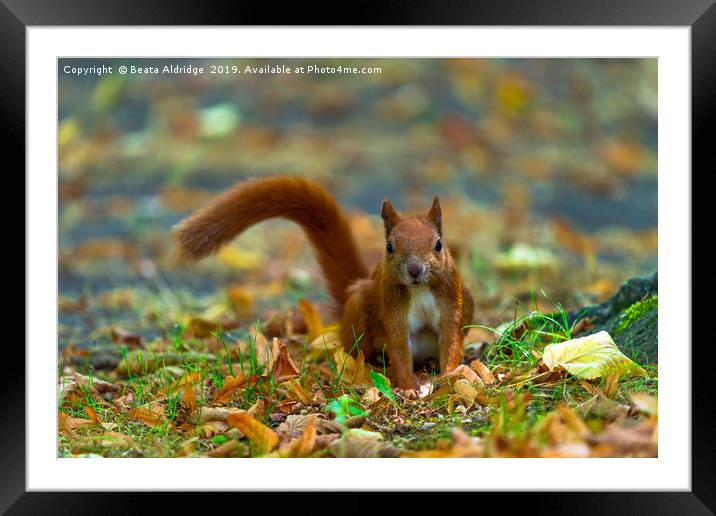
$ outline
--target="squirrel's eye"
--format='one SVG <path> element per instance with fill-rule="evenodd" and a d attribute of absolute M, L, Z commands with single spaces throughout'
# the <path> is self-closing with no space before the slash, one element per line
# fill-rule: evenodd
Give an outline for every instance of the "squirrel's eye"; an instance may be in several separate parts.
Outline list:
<path fill-rule="evenodd" d="M 387 252 L 392 254 L 394 252 L 394 248 L 391 242 L 387 242 L 387 244 L 386 248 Z"/>
<path fill-rule="evenodd" d="M 435 250 L 436 252 L 440 252 L 442 248 L 442 243 L 440 239 L 438 239 L 435 245 Z"/>

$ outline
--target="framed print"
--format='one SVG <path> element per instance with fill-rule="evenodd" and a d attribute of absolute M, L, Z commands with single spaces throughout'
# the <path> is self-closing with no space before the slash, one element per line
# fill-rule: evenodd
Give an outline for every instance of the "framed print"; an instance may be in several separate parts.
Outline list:
<path fill-rule="evenodd" d="M 691 168 L 705 156 L 705 130 L 712 117 L 714 7 L 696 0 L 681 6 L 627 4 L 617 12 L 600 3 L 492 6 L 391 6 L 319 27 L 304 11 L 291 20 L 305 26 L 255 25 L 284 23 L 295 8 L 277 14 L 205 5 L 200 11 L 160 5 L 145 13 L 138 4 L 98 11 L 73 3 L 5 2 L 2 13 L 7 151 L 26 169 L 26 347 L 8 362 L 3 457 L 7 472 L 1 507 L 17 514 L 42 510 L 100 511 L 113 494 L 75 496 L 67 491 L 363 491 L 557 491 L 566 512 L 577 505 L 597 514 L 619 511 L 709 513 L 713 508 L 713 448 L 708 433 L 708 363 L 691 324 Z"/>

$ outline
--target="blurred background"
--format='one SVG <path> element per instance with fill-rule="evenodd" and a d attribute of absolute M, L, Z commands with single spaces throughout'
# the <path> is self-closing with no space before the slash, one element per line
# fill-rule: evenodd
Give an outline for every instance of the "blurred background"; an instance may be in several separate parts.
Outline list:
<path fill-rule="evenodd" d="M 426 210 L 434 194 L 440 194 L 444 213 L 444 236 L 476 298 L 476 323 L 494 325 L 537 306 L 548 311 L 557 302 L 570 309 L 607 299 L 627 278 L 657 270 L 657 61 L 653 59 L 298 59 L 111 60 L 59 59 L 58 125 L 59 201 L 59 345 L 87 346 L 112 339 L 112 329 L 120 327 L 149 339 L 167 334 L 173 326 L 198 317 L 238 329 L 295 308 L 299 297 L 310 299 L 329 320 L 327 296 L 308 244 L 297 227 L 285 221 L 271 221 L 251 229 L 216 256 L 193 265 L 179 262 L 169 236 L 171 227 L 218 192 L 241 179 L 278 174 L 297 174 L 317 180 L 333 193 L 348 212 L 359 243 L 372 266 L 385 248 L 378 205 L 388 195 L 400 210 Z M 117 66 L 202 65 L 206 70 L 212 65 L 235 66 L 243 72 L 246 66 L 350 66 L 378 68 L 371 74 L 116 74 Z M 114 74 L 80 77 L 63 73 L 64 66 L 95 66 L 112 65 Z"/>

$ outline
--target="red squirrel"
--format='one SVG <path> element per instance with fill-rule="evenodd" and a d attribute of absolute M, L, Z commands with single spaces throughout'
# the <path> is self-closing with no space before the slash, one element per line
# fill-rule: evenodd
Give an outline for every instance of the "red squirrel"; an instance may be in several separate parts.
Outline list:
<path fill-rule="evenodd" d="M 321 266 L 329 291 L 337 306 L 341 321 L 340 340 L 345 350 L 362 350 L 367 361 L 374 363 L 384 352 L 389 362 L 388 373 L 394 385 L 407 391 L 414 390 L 414 366 L 433 360 L 438 363 L 442 374 L 449 373 L 461 363 L 463 356 L 463 327 L 472 321 L 473 301 L 442 238 L 442 214 L 438 195 L 426 215 L 401 216 L 386 197 L 382 202 L 381 213 L 385 230 L 385 254 L 370 273 L 363 262 L 347 219 L 334 198 L 319 184 L 299 177 L 279 176 L 239 182 L 175 227 L 174 234 L 183 257 L 196 260 L 212 253 L 251 226 L 267 219 L 279 217 L 293 221 L 302 227 Z"/>

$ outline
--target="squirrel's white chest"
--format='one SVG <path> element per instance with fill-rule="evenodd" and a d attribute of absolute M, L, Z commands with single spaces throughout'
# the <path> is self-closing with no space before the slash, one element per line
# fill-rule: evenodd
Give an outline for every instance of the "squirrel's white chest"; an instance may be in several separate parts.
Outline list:
<path fill-rule="evenodd" d="M 440 313 L 437 307 L 436 299 L 428 286 L 410 288 L 410 300 L 408 314 L 408 344 L 415 362 L 423 362 L 430 359 L 438 359 L 439 353 Z"/>

